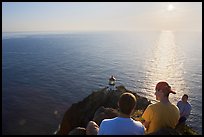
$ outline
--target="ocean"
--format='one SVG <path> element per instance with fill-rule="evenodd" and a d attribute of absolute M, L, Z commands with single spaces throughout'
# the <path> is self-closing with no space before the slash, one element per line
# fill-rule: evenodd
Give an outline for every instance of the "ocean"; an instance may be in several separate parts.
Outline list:
<path fill-rule="evenodd" d="M 170 101 L 175 104 L 180 100 L 183 94 L 189 94 L 189 102 L 192 106 L 192 111 L 186 123 L 200 134 L 202 134 L 202 32 L 176 31 L 146 31 L 124 32 L 120 32 L 75 32 L 53 33 L 2 33 L 2 128 L 3 134 L 53 134 L 62 120 L 64 113 L 72 104 L 82 100 L 92 92 L 107 86 L 109 77 L 113 74 L 116 78 L 116 86 L 123 85 L 128 89 L 148 98 L 154 103 L 155 101 L 154 89 L 157 82 L 163 80 L 167 81 L 178 94 L 170 95 Z"/>

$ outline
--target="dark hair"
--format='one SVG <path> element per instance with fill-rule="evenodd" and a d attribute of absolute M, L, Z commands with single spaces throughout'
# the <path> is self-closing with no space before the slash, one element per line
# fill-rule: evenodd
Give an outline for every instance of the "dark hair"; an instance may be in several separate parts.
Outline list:
<path fill-rule="evenodd" d="M 184 94 L 183 97 L 186 96 L 188 100 L 188 95 L 186 94 Z"/>
<path fill-rule="evenodd" d="M 118 104 L 119 102 L 119 108 L 120 112 L 125 114 L 130 115 L 136 104 L 136 97 L 131 93 L 123 93 L 120 97 Z"/>
<path fill-rule="evenodd" d="M 68 133 L 68 135 L 86 135 L 86 129 L 82 127 L 77 127 L 75 128 Z"/>

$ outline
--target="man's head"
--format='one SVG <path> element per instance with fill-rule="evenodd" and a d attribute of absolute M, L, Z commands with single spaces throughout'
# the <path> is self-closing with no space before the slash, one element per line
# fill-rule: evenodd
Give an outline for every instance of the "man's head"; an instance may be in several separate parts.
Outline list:
<path fill-rule="evenodd" d="M 119 102 L 118 100 L 118 105 L 121 113 L 129 115 L 131 115 L 131 114 L 134 109 L 136 105 L 136 97 L 131 93 L 123 93 L 120 97 Z"/>
<path fill-rule="evenodd" d="M 186 94 L 185 93 L 182 97 L 182 101 L 185 102 L 187 102 L 188 98 L 188 95 Z"/>
<path fill-rule="evenodd" d="M 176 92 L 171 90 L 171 86 L 168 85 L 170 84 L 166 83 L 168 82 L 162 81 L 158 83 L 157 84 L 155 88 L 156 92 L 155 91 L 156 99 L 159 100 L 164 97 L 168 98 L 169 94 L 171 93 L 176 94 Z"/>

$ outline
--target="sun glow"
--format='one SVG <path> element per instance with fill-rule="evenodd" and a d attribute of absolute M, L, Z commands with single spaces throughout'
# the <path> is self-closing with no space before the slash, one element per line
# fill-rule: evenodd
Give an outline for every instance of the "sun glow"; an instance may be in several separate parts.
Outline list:
<path fill-rule="evenodd" d="M 171 4 L 169 4 L 167 9 L 168 11 L 172 11 L 174 8 L 175 7 Z"/>

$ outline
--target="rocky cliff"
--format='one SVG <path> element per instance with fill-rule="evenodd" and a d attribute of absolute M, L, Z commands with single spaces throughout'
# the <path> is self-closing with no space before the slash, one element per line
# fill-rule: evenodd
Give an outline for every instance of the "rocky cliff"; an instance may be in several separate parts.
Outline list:
<path fill-rule="evenodd" d="M 58 130 L 56 134 L 66 135 L 72 130 L 77 127 L 86 127 L 88 122 L 91 120 L 95 121 L 99 126 L 101 122 L 101 121 L 106 118 L 112 118 L 117 116 L 118 115 L 117 106 L 117 102 L 121 94 L 125 92 L 129 92 L 135 95 L 136 99 L 137 99 L 137 103 L 135 111 L 135 116 L 137 116 L 139 112 L 143 112 L 147 106 L 151 103 L 147 98 L 139 96 L 134 92 L 128 90 L 123 86 L 118 86 L 116 91 L 109 91 L 105 88 L 99 90 L 91 94 L 83 100 L 77 103 L 73 104 L 72 105 L 65 113 L 62 121 Z M 197 134 L 197 133 L 187 126 L 186 126 L 179 129 L 183 131 L 181 131 L 180 134 Z M 171 131 L 170 130 L 168 134 L 175 134 L 178 132 Z M 167 132 L 168 128 L 167 131 L 165 128 L 164 132 Z M 157 134 L 159 134 L 163 133 L 162 131 Z M 138 117 L 132 117 L 136 119 Z"/>

